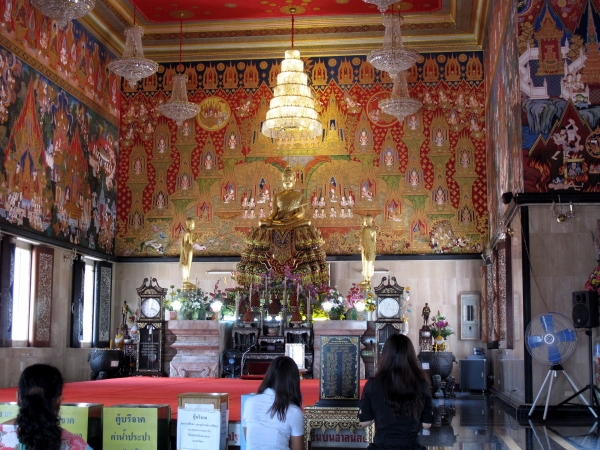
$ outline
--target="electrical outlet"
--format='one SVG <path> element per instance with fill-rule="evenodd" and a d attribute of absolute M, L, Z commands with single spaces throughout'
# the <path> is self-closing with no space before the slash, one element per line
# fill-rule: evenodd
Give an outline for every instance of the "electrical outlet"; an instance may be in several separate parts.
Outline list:
<path fill-rule="evenodd" d="M 574 391 L 570 390 L 566 390 L 565 393 L 565 397 L 568 397 L 574 394 Z"/>

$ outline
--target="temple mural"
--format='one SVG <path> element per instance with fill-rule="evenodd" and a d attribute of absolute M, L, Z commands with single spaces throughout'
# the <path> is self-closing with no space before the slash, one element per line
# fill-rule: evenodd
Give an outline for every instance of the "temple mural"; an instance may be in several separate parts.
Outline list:
<path fill-rule="evenodd" d="M 117 256 L 154 256 L 179 254 L 181 235 L 188 217 L 197 219 L 195 255 L 240 255 L 248 230 L 271 212 L 273 195 L 280 190 L 281 172 L 290 164 L 298 190 L 305 194 L 309 207 L 307 214 L 324 236 L 326 254 L 353 254 L 358 251 L 361 216 L 372 214 L 378 227 L 378 254 L 453 252 L 481 252 L 488 237 L 486 163 L 485 92 L 482 52 L 424 54 L 408 75 L 411 94 L 424 100 L 423 110 L 401 122 L 379 110 L 378 102 L 390 96 L 392 79 L 371 67 L 364 56 L 305 59 L 324 130 L 317 139 L 286 144 L 271 140 L 260 133 L 280 68 L 280 59 L 198 62 L 185 64 L 189 99 L 202 107 L 196 118 L 185 121 L 181 127 L 157 113 L 156 106 L 170 98 L 176 64 L 160 66 L 158 73 L 142 81 L 134 90 L 123 84 L 118 175 Z"/>
<path fill-rule="evenodd" d="M 600 26 L 600 0 L 575 0 L 567 2 L 556 0 L 529 0 L 518 2 L 519 37 L 518 42 L 520 85 L 522 104 L 522 122 L 524 181 L 524 191 L 530 193 L 560 193 L 598 192 L 600 188 L 600 152 L 598 144 L 600 133 L 600 47 L 598 40 L 598 30 Z"/>
<path fill-rule="evenodd" d="M 116 208 L 118 128 L 96 111 L 90 108 L 34 69 L 6 48 L 0 47 L 0 144 L 4 154 L 0 162 L 0 223 L 6 223 L 62 241 L 110 254 L 114 253 Z"/>
<path fill-rule="evenodd" d="M 93 102 L 93 107 L 112 123 L 117 123 L 120 109 L 120 78 L 109 71 L 106 66 L 114 57 L 105 47 L 76 21 L 69 21 L 65 28 L 61 28 L 54 19 L 44 16 L 27 1 L 5 0 L 0 3 L 0 44 L 64 89 L 78 91 L 77 97 L 89 106 Z"/>
<path fill-rule="evenodd" d="M 521 149 L 521 116 L 520 111 L 521 101 L 519 89 L 519 72 L 517 42 L 517 18 L 516 3 L 512 1 L 505 2 L 492 2 L 487 28 L 489 32 L 486 51 L 486 86 L 488 91 L 487 120 L 489 129 L 487 142 L 488 152 L 489 208 L 490 228 L 492 235 L 497 229 L 507 206 L 502 201 L 502 194 L 508 192 L 515 194 L 523 192 L 523 175 Z M 464 154 L 464 161 L 468 160 L 468 155 Z"/>

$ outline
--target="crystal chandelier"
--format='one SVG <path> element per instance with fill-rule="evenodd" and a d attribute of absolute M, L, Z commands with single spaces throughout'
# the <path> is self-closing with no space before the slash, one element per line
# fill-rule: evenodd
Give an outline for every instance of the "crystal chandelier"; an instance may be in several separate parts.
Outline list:
<path fill-rule="evenodd" d="M 281 141 L 289 141 L 313 139 L 322 135 L 322 125 L 318 118 L 318 114 L 315 108 L 315 103 L 312 92 L 308 85 L 308 77 L 304 71 L 304 64 L 300 58 L 300 52 L 294 49 L 294 18 L 295 8 L 289 8 L 292 15 L 292 50 L 287 50 L 281 65 L 281 71 L 277 77 L 277 85 L 274 89 L 274 96 L 271 100 L 269 110 L 262 128 L 262 133 L 268 137 Z"/>
<path fill-rule="evenodd" d="M 385 27 L 385 34 L 383 47 L 370 53 L 367 57 L 367 61 L 373 65 L 378 70 L 387 72 L 393 80 L 399 72 L 407 70 L 413 66 L 419 57 L 419 53 L 411 50 L 405 49 L 402 42 L 401 29 L 402 20 L 399 16 L 387 15 L 383 17 L 383 23 Z"/>
<path fill-rule="evenodd" d="M 134 26 L 125 28 L 126 43 L 122 58 L 114 59 L 108 64 L 108 68 L 114 73 L 124 78 L 128 81 L 130 88 L 134 89 L 138 81 L 151 75 L 157 71 L 158 67 L 157 63 L 144 57 L 141 39 L 144 33 L 144 29 L 142 27 L 135 25 L 135 5 L 134 8 Z"/>
<path fill-rule="evenodd" d="M 196 116 L 200 110 L 200 106 L 194 103 L 188 101 L 187 90 L 186 84 L 188 79 L 187 75 L 180 73 L 176 73 L 173 77 L 173 88 L 172 95 L 170 100 L 158 106 L 158 110 L 162 115 L 175 121 L 178 127 L 182 125 L 185 120 L 190 119 Z M 178 70 L 183 68 L 182 63 L 182 19 L 180 19 L 180 50 Z"/>
<path fill-rule="evenodd" d="M 395 116 L 401 121 L 406 117 L 417 112 L 422 106 L 422 101 L 409 96 L 408 87 L 405 71 L 400 71 L 394 81 L 391 97 L 380 101 L 379 104 L 380 109 L 385 113 Z"/>
<path fill-rule="evenodd" d="M 78 19 L 84 16 L 94 9 L 95 5 L 95 0 L 32 0 L 32 5 L 40 11 L 44 15 L 56 20 L 59 26 L 63 28 L 73 19 Z"/>
<path fill-rule="evenodd" d="M 372 4 L 376 5 L 381 13 L 385 13 L 389 6 L 393 4 L 398 2 L 400 0 L 362 0 L 366 3 Z"/>

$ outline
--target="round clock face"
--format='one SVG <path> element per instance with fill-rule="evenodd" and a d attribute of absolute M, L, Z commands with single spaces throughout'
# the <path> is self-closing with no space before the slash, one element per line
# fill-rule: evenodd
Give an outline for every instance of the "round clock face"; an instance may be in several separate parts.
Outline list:
<path fill-rule="evenodd" d="M 141 311 L 144 316 L 150 318 L 154 318 L 159 314 L 160 310 L 160 304 L 157 299 L 153 298 L 146 298 L 141 304 Z"/>
<path fill-rule="evenodd" d="M 393 298 L 388 297 L 383 299 L 379 302 L 378 309 L 378 316 L 385 318 L 391 318 L 397 316 L 399 309 L 399 305 L 397 300 Z"/>

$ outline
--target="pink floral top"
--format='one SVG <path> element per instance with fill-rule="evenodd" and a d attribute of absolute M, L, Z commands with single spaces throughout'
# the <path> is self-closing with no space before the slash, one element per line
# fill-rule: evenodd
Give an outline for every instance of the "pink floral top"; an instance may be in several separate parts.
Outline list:
<path fill-rule="evenodd" d="M 0 424 L 0 449 L 7 450 L 25 450 L 25 448 L 19 441 L 17 435 L 17 426 L 15 425 Z M 61 450 L 93 450 L 80 436 L 75 435 L 64 429 L 62 429 L 62 441 Z"/>

